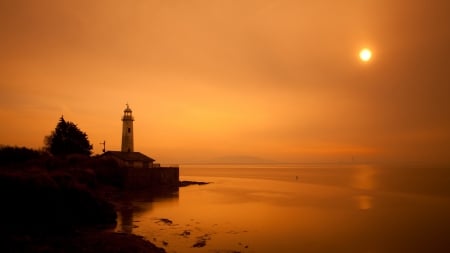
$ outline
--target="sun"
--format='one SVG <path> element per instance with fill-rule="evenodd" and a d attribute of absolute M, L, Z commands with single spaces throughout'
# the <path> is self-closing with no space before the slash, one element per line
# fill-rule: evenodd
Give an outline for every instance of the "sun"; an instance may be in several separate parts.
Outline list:
<path fill-rule="evenodd" d="M 370 49 L 366 48 L 365 48 L 361 50 L 359 54 L 360 59 L 364 62 L 367 62 L 371 60 L 372 56 L 372 51 Z"/>

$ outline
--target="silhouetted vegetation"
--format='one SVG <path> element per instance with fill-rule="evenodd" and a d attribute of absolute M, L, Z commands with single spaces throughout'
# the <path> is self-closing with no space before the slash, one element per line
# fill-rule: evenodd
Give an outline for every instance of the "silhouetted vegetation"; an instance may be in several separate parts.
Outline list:
<path fill-rule="evenodd" d="M 26 236 L 22 237 L 9 237 L 11 238 L 0 237 L 0 249 L 2 253 L 30 252 L 47 253 L 100 253 L 104 252 L 111 253 L 165 253 L 165 249 L 157 247 L 148 241 L 146 241 L 143 237 L 131 234 L 104 232 L 106 231 L 98 231 L 94 233 L 75 233 L 70 235 L 36 236 L 30 237 Z"/>
<path fill-rule="evenodd" d="M 4 166 L 21 164 L 38 159 L 43 158 L 41 157 L 45 155 L 44 152 L 39 151 L 23 147 L 0 146 L 0 166 Z"/>
<path fill-rule="evenodd" d="M 121 235 L 97 230 L 93 228 L 115 225 L 116 219 L 116 210 L 110 199 L 104 198 L 123 186 L 125 177 L 125 170 L 119 166 L 114 160 L 102 159 L 98 157 L 90 157 L 83 154 L 73 154 L 62 156 L 52 156 L 45 152 L 22 147 L 1 146 L 0 151 L 0 197 L 2 204 L 0 211 L 0 252 L 166 252 L 141 238 L 133 235 Z"/>
<path fill-rule="evenodd" d="M 127 172 L 125 168 L 119 166 L 115 160 L 111 159 L 100 159 L 94 158 L 90 160 L 89 168 L 92 168 L 95 173 L 97 181 L 102 184 L 111 186 L 122 189 L 124 187 L 125 183 L 126 174 Z"/>
<path fill-rule="evenodd" d="M 0 210 L 0 215 L 4 220 L 2 223 L 2 229 L 7 229 L 10 233 L 14 230 L 30 232 L 55 232 L 70 231 L 74 228 L 81 225 L 106 224 L 115 224 L 116 214 L 112 205 L 95 195 L 94 193 L 88 186 L 77 180 L 75 176 L 70 173 L 61 171 L 49 172 L 38 169 L 34 169 L 23 172 L 4 172 L 0 173 L 0 197 L 2 200 L 2 207 Z"/>
<path fill-rule="evenodd" d="M 99 186 L 95 171 L 90 168 L 91 163 L 101 165 L 101 161 L 92 161 L 96 159 L 80 155 L 72 155 L 64 158 L 48 156 L 44 153 L 25 148 L 9 147 L 1 147 L 0 152 L 1 159 L 0 174 L 0 199 L 2 199 L 2 207 L 0 211 L 0 217 L 6 218 L 2 223 L 2 228 L 9 231 L 13 229 L 24 230 L 46 229 L 50 231 L 61 231 L 69 230 L 80 225 L 99 224 L 111 224 L 115 223 L 116 214 L 113 206 L 103 199 L 96 193 Z"/>
<path fill-rule="evenodd" d="M 77 126 L 77 125 L 69 121 L 65 121 L 62 115 L 54 131 L 50 135 L 45 137 L 45 146 L 47 151 L 56 156 L 63 156 L 71 154 L 80 154 L 88 156 L 92 154 L 92 146 L 89 141 L 86 133 L 82 132 Z"/>
<path fill-rule="evenodd" d="M 98 189 L 107 185 L 120 187 L 124 176 L 115 162 L 79 155 L 68 155 L 64 157 L 52 157 L 46 153 L 22 147 L 11 147 L 5 146 L 0 148 L 0 199 L 2 199 L 2 207 L 0 211 L 0 217 L 6 218 L 1 224 L 2 229 L 10 230 L 15 229 L 23 230 L 46 229 L 50 231 L 69 230 L 80 225 L 99 224 L 111 224 L 115 223 L 116 214 L 113 206 L 99 196 Z M 110 167 L 112 173 L 108 172 Z"/>

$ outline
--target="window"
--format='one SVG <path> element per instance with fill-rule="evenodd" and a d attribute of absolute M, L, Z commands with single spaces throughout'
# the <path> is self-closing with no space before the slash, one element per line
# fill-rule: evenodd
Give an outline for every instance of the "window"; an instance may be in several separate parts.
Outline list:
<path fill-rule="evenodd" d="M 128 133 L 132 132 L 131 131 L 131 128 L 128 128 Z"/>

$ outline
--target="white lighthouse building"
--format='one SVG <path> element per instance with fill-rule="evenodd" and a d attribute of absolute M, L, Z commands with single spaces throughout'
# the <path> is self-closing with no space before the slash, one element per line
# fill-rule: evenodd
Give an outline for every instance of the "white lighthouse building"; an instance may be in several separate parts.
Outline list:
<path fill-rule="evenodd" d="M 124 114 L 122 118 L 123 123 L 122 134 L 122 139 L 121 152 L 134 152 L 134 148 L 133 133 L 134 132 L 133 127 L 133 123 L 134 119 L 132 115 L 132 111 L 128 104 L 127 103 L 125 111 L 124 109 Z"/>

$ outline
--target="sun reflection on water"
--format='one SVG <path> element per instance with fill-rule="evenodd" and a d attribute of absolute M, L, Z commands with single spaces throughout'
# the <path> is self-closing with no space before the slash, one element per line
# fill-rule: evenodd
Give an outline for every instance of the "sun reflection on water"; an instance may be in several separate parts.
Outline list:
<path fill-rule="evenodd" d="M 359 191 L 357 192 L 363 192 L 356 195 L 355 198 L 358 209 L 363 210 L 368 210 L 373 208 L 373 196 L 370 195 L 375 188 L 375 178 L 376 170 L 372 166 L 368 165 L 361 165 L 355 167 L 355 173 L 353 179 L 353 187 Z"/>

